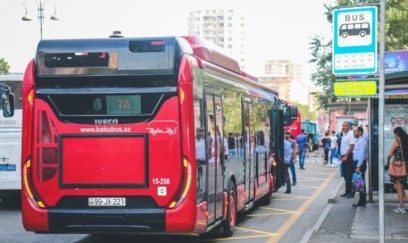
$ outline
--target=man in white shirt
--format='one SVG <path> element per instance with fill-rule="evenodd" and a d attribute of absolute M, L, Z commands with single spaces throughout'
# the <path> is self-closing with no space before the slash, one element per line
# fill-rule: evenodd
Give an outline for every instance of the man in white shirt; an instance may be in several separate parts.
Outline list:
<path fill-rule="evenodd" d="M 343 196 L 341 197 L 353 198 L 352 189 L 352 177 L 354 170 L 353 152 L 355 143 L 355 139 L 353 133 L 350 129 L 351 125 L 349 122 L 344 122 L 342 125 L 343 137 L 341 141 L 340 156 L 340 158 L 342 162 L 343 174 L 346 184 L 346 192 L 340 196 Z"/>
<path fill-rule="evenodd" d="M 337 149 L 337 141 L 338 139 L 335 133 L 335 131 L 331 131 L 331 135 L 330 140 L 331 140 L 330 147 L 330 154 L 331 152 L 330 161 L 330 165 L 328 166 L 334 166 L 333 163 L 333 159 L 336 153 Z"/>
<path fill-rule="evenodd" d="M 367 142 L 363 135 L 364 131 L 362 127 L 355 127 L 353 130 L 353 134 L 354 136 L 357 140 L 354 147 L 353 154 L 353 159 L 356 166 L 355 172 L 358 173 L 362 173 L 362 177 L 364 181 L 364 192 L 360 192 L 360 195 L 358 203 L 353 203 L 352 206 L 355 207 L 361 206 L 364 207 L 366 206 L 365 180 L 366 162 L 365 158 L 366 156 L 366 150 Z"/>

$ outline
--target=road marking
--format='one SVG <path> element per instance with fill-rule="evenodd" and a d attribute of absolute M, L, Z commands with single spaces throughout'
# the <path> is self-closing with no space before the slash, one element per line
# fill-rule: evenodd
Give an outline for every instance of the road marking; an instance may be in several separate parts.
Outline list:
<path fill-rule="evenodd" d="M 292 187 L 292 191 L 294 189 L 298 189 L 302 190 L 305 189 L 315 189 L 320 187 L 317 186 L 295 186 L 297 187 Z"/>
<path fill-rule="evenodd" d="M 274 198 L 273 201 L 277 201 L 280 200 L 284 201 L 295 200 L 304 200 L 304 198 L 298 198 L 292 197 L 294 198 Z"/>
<path fill-rule="evenodd" d="M 297 213 L 297 211 L 283 209 L 275 208 L 263 207 L 259 207 L 260 209 L 271 210 L 277 211 L 284 212 L 292 214 Z"/>
<path fill-rule="evenodd" d="M 212 239 L 210 240 L 219 241 L 226 241 L 237 240 L 244 239 L 257 238 L 261 238 L 270 237 L 270 235 L 254 235 L 250 236 L 246 236 L 236 237 L 220 238 Z"/>
<path fill-rule="evenodd" d="M 272 236 L 277 236 L 278 234 L 276 233 L 268 232 L 257 230 L 251 229 L 240 227 L 236 227 L 234 228 L 242 231 L 244 231 L 251 232 L 265 235 Z"/>
<path fill-rule="evenodd" d="M 248 216 L 252 217 L 267 216 L 271 216 L 282 215 L 293 214 L 291 213 L 281 212 L 283 213 L 276 213 L 260 214 L 249 214 Z"/>
<path fill-rule="evenodd" d="M 307 199 L 297 211 L 299 213 L 294 213 L 278 230 L 276 233 L 279 235 L 275 236 L 277 237 L 271 238 L 266 242 L 271 243 L 279 242 L 279 241 L 283 236 L 293 225 L 299 218 L 303 213 L 313 202 L 319 195 L 321 192 L 329 183 L 334 177 L 334 176 L 338 174 L 338 170 L 334 171 L 333 171 L 329 177 L 325 179 L 324 183 L 322 183 L 318 189 L 313 193 L 309 199 Z"/>
<path fill-rule="evenodd" d="M 308 199 L 311 197 L 309 196 L 302 196 L 287 194 L 278 194 L 279 196 L 283 196 L 287 198 L 295 198 Z M 274 196 L 272 199 L 273 200 L 275 200 Z"/>

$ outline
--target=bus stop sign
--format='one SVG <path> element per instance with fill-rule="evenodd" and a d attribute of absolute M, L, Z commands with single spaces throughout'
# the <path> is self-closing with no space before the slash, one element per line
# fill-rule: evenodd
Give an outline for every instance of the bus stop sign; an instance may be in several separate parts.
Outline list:
<path fill-rule="evenodd" d="M 333 63 L 332 67 L 333 74 L 341 76 L 355 74 L 375 74 L 377 70 L 377 7 L 360 7 L 356 8 L 335 9 L 333 13 Z"/>

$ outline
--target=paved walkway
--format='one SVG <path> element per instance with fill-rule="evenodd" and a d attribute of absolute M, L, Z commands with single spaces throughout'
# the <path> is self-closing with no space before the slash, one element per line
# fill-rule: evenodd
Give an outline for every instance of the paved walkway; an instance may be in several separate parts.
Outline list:
<path fill-rule="evenodd" d="M 305 240 L 312 243 L 329 242 L 353 242 L 370 243 L 379 241 L 379 215 L 378 192 L 374 192 L 373 199 L 374 203 L 370 203 L 365 207 L 359 207 L 356 209 L 352 207 L 352 203 L 358 201 L 358 192 L 353 199 L 348 199 L 340 196 L 345 190 L 344 185 L 338 186 L 339 190 L 328 201 L 327 210 L 323 211 L 320 221 L 309 239 Z M 394 214 L 392 210 L 399 206 L 396 193 L 385 193 L 384 219 L 385 231 L 385 238 L 386 242 L 408 242 L 408 214 Z M 315 155 L 311 153 L 311 157 Z"/>

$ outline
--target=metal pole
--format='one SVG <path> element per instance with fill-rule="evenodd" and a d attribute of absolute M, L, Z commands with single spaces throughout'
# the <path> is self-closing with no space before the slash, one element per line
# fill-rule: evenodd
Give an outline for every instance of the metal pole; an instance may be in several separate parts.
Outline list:
<path fill-rule="evenodd" d="M 379 131 L 379 142 L 378 140 L 379 148 L 379 158 L 378 162 L 379 184 L 379 242 L 383 243 L 385 239 L 384 218 L 384 89 L 385 77 L 384 72 L 384 68 L 385 40 L 385 14 L 386 0 L 381 0 L 380 5 L 380 49 L 379 53 L 380 57 L 379 76 L 379 118 L 378 116 L 379 123 L 378 127 Z"/>
<path fill-rule="evenodd" d="M 373 103 L 372 100 L 372 98 L 368 98 L 368 112 L 367 110 L 368 116 L 368 130 L 367 128 L 368 136 L 368 157 L 367 161 L 368 167 L 368 173 L 369 177 L 368 188 L 367 186 L 368 192 L 369 202 L 372 203 L 373 203 L 373 189 L 372 184 L 373 180 L 372 169 L 372 155 L 371 157 L 372 150 L 372 146 L 371 148 L 372 142 L 372 125 L 371 127 L 372 121 L 372 107 L 371 107 Z"/>
<path fill-rule="evenodd" d="M 44 8 L 42 0 L 39 1 L 38 12 L 38 17 L 40 25 L 40 38 L 42 41 L 43 34 L 42 36 L 43 29 L 44 13 Z"/>

